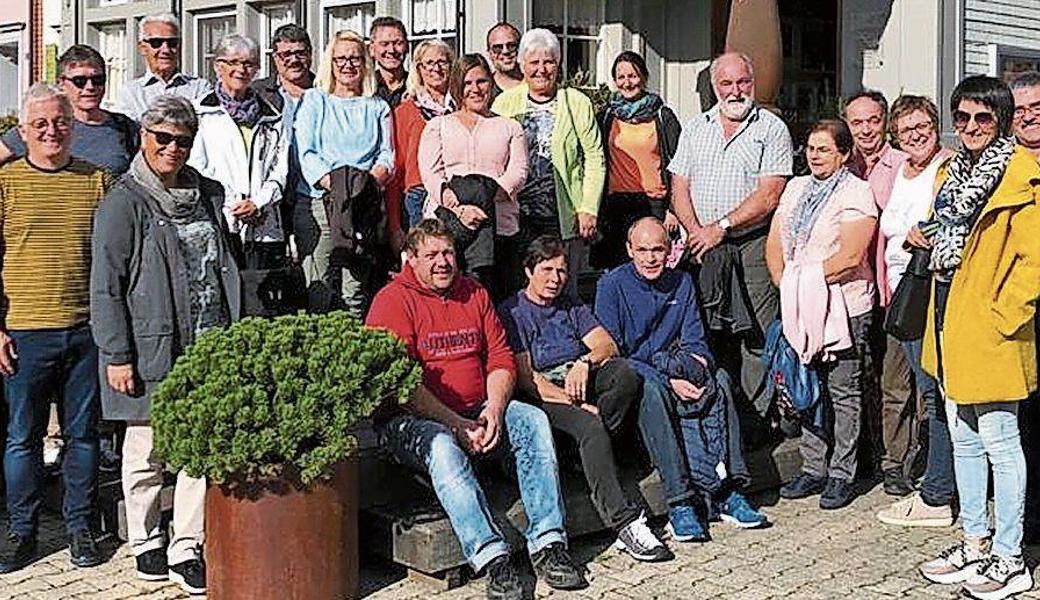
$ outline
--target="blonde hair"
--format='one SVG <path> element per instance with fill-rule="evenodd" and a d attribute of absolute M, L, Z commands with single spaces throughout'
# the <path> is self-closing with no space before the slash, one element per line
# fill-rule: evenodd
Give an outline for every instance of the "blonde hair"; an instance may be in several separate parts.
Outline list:
<path fill-rule="evenodd" d="M 414 98 L 420 87 L 424 85 L 421 73 L 420 64 L 425 55 L 436 49 L 442 50 L 446 55 L 449 64 L 447 70 L 448 83 L 447 94 L 453 88 L 452 82 L 454 74 L 452 67 L 455 61 L 455 54 L 450 45 L 440 39 L 431 39 L 420 42 L 413 52 L 412 58 L 413 68 L 409 73 L 406 84 L 406 92 L 408 96 Z"/>
<path fill-rule="evenodd" d="M 323 53 L 317 70 L 314 87 L 328 93 L 333 93 L 336 87 L 336 81 L 334 73 L 333 54 L 335 46 L 342 42 L 349 42 L 354 44 L 360 49 L 362 60 L 360 68 L 362 72 L 362 96 L 372 96 L 375 91 L 374 70 L 371 57 L 364 39 L 360 34 L 350 30 L 341 30 L 330 38 Z"/>

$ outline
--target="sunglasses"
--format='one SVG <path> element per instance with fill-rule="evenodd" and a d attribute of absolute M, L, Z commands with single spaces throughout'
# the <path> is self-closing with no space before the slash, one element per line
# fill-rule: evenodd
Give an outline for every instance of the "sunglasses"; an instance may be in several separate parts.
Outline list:
<path fill-rule="evenodd" d="M 493 53 L 500 54 L 517 51 L 519 46 L 518 42 L 509 42 L 507 43 L 493 44 L 489 47 Z"/>
<path fill-rule="evenodd" d="M 953 120 L 956 129 L 964 129 L 973 120 L 980 127 L 989 127 L 995 124 L 996 120 L 993 112 L 986 112 L 970 113 L 961 110 L 953 111 Z"/>
<path fill-rule="evenodd" d="M 149 133 L 154 136 L 157 143 L 161 146 L 167 146 L 174 142 L 180 149 L 190 149 L 193 145 L 193 136 L 169 134 L 171 133 L 145 128 Z"/>
<path fill-rule="evenodd" d="M 63 76 L 63 80 L 71 82 L 77 89 L 84 89 L 88 81 L 96 88 L 105 86 L 107 81 L 107 76 L 104 74 L 97 74 L 92 76 L 83 76 L 83 75 L 68 77 Z"/>
<path fill-rule="evenodd" d="M 165 43 L 169 49 L 174 50 L 178 49 L 181 39 L 174 37 L 172 38 L 149 38 L 142 40 L 155 50 L 159 50 Z"/>

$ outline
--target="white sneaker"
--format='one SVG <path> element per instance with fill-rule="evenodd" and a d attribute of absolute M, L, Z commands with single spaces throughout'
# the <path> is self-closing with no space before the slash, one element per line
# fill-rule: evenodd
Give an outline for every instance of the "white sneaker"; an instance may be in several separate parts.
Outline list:
<path fill-rule="evenodd" d="M 615 545 L 617 549 L 627 553 L 637 560 L 649 562 L 654 562 L 670 560 L 675 557 L 672 553 L 649 528 L 646 524 L 645 515 L 641 514 L 639 518 L 625 526 L 619 533 Z"/>
<path fill-rule="evenodd" d="M 941 552 L 937 558 L 920 566 L 919 570 L 924 577 L 930 581 L 942 584 L 964 583 L 971 575 L 976 573 L 977 569 L 989 555 L 989 539 L 975 540 L 967 539 L 956 545 L 952 546 Z"/>
<path fill-rule="evenodd" d="M 992 554 L 978 565 L 977 572 L 969 577 L 962 586 L 965 594 L 978 600 L 1001 600 L 1029 590 L 1033 587 L 1033 581 L 1029 571 L 1022 557 L 1009 557 Z"/>

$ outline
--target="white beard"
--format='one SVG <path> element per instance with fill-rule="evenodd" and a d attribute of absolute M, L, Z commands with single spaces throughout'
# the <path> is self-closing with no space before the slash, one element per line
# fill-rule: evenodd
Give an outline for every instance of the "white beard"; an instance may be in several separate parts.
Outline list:
<path fill-rule="evenodd" d="M 753 105 L 753 100 L 749 97 L 745 97 L 739 100 L 723 100 L 720 104 L 720 109 L 724 116 L 733 121 L 743 121 L 749 113 Z"/>

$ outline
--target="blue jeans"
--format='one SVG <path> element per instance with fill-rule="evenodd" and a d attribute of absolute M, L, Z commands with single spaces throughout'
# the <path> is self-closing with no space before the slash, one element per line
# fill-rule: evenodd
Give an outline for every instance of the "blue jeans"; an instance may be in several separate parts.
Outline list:
<path fill-rule="evenodd" d="M 733 384 L 727 372 L 723 368 L 716 371 L 717 396 L 704 416 L 688 418 L 680 418 L 679 422 L 692 481 L 702 490 L 710 495 L 719 494 L 725 484 L 738 488 L 746 484 L 750 479 L 743 454 L 739 424 L 733 397 Z"/>
<path fill-rule="evenodd" d="M 408 228 L 415 226 L 422 220 L 423 210 L 423 206 L 428 194 L 425 188 L 421 186 L 411 187 L 405 194 L 404 201 L 404 209 Z"/>
<path fill-rule="evenodd" d="M 1023 537 L 1026 481 L 1026 464 L 1020 440 L 1017 402 L 1004 402 L 973 405 L 958 405 L 948 399 L 946 409 L 953 448 L 954 464 L 963 530 L 967 537 L 984 538 L 989 536 L 989 521 L 987 507 L 988 473 L 992 464 L 996 531 L 992 547 L 993 552 L 1002 556 L 1020 556 Z"/>
<path fill-rule="evenodd" d="M 672 409 L 672 395 L 670 390 L 655 378 L 643 377 L 643 396 L 639 405 L 637 424 L 644 444 L 661 479 L 665 498 L 669 504 L 675 505 L 688 500 L 696 494 L 686 461 L 684 449 L 680 440 L 681 433 L 675 426 L 676 418 Z"/>
<path fill-rule="evenodd" d="M 928 418 L 928 451 L 926 468 L 921 485 L 921 497 L 925 504 L 936 507 L 949 505 L 952 501 L 955 489 L 953 466 L 953 454 L 946 414 L 935 380 L 923 371 L 921 364 L 922 340 L 901 343 L 915 378 L 915 386 L 919 400 L 925 407 Z"/>
<path fill-rule="evenodd" d="M 429 474 L 435 492 L 448 517 L 459 540 L 463 552 L 475 571 L 479 571 L 495 558 L 509 554 L 509 546 L 494 520 L 485 495 L 474 473 L 471 460 L 448 427 L 438 422 L 410 415 L 398 415 L 379 427 L 381 441 L 400 462 L 411 468 Z M 514 401 L 507 406 L 504 419 L 505 432 L 492 457 L 514 459 L 517 477 L 528 523 L 525 533 L 529 553 L 533 554 L 556 542 L 566 543 L 563 500 L 561 492 L 556 454 L 549 422 L 544 412 L 534 406 Z"/>
<path fill-rule="evenodd" d="M 64 489 L 63 512 L 66 528 L 71 532 L 88 527 L 93 510 L 97 484 L 98 452 L 97 424 L 99 415 L 98 353 L 88 324 L 68 329 L 9 331 L 18 355 L 15 374 L 5 379 L 5 392 L 8 410 L 8 419 L 4 471 L 7 493 L 6 499 L 11 531 L 22 536 L 36 535 L 44 476 L 42 447 L 49 415 L 50 400 L 56 397 L 62 404 L 62 429 L 65 445 L 62 467 Z"/>

